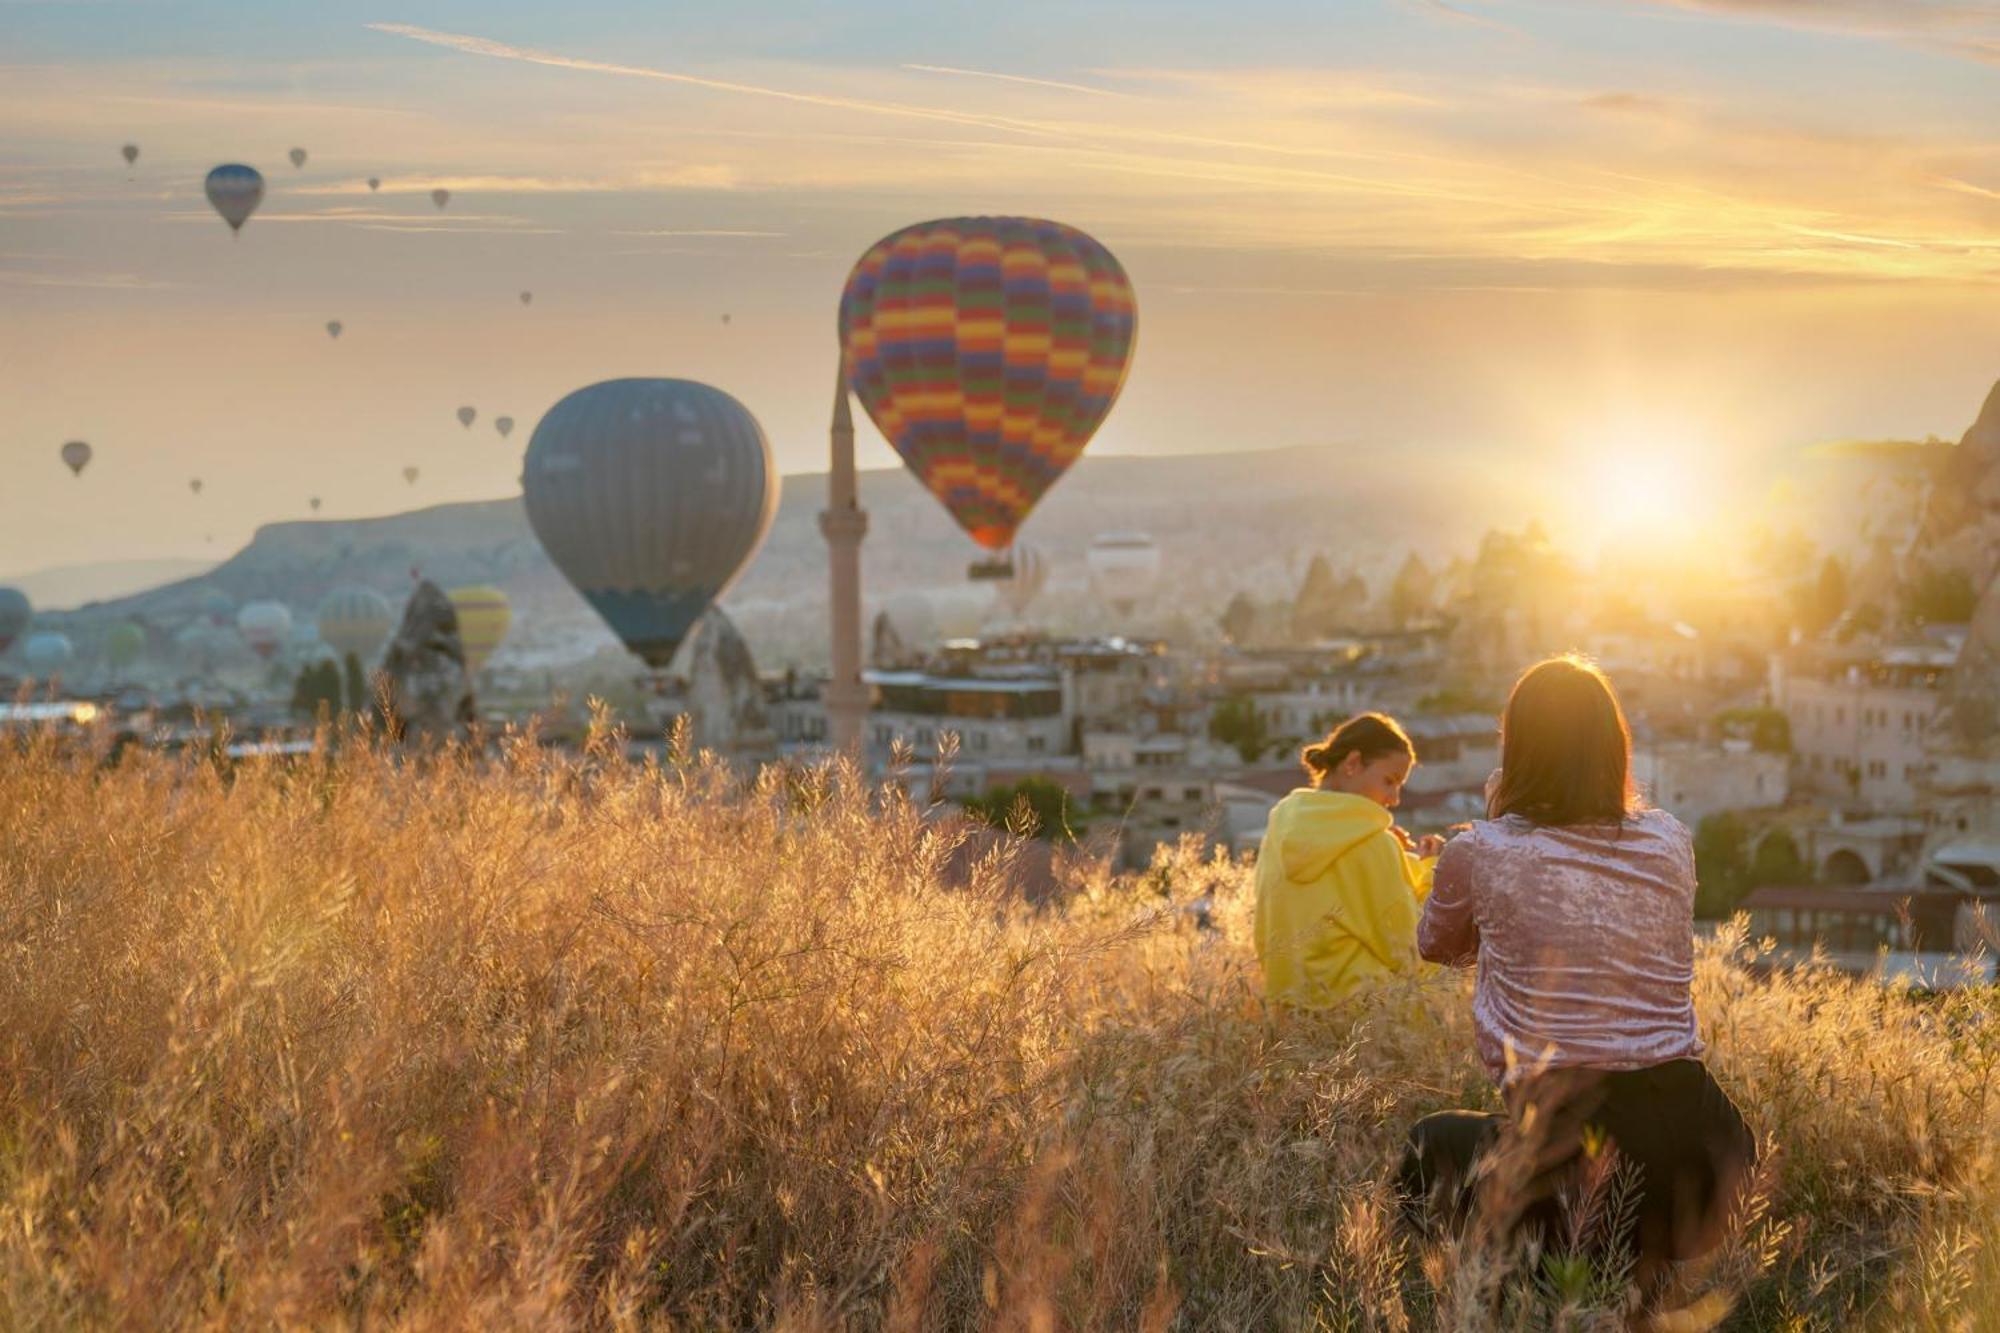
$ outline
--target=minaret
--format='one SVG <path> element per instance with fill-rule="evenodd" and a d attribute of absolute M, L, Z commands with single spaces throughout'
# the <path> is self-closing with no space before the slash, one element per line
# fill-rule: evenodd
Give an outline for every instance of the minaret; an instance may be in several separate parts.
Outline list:
<path fill-rule="evenodd" d="M 859 759 L 869 692 L 861 678 L 861 647 L 860 546 L 867 529 L 867 514 L 859 507 L 854 456 L 854 435 L 843 359 L 839 367 L 830 436 L 831 454 L 828 507 L 820 514 L 820 525 L 829 549 L 832 675 L 823 697 L 833 747 Z"/>

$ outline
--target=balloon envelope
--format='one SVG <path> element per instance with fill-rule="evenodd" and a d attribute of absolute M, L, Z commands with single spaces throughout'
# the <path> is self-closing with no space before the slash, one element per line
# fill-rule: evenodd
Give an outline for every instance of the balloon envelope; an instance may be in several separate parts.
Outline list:
<path fill-rule="evenodd" d="M 341 321 L 337 320 L 329 320 L 325 326 L 327 332 L 331 338 L 338 339 L 342 332 L 344 327 Z"/>
<path fill-rule="evenodd" d="M 228 624 L 233 617 L 236 608 L 234 600 L 221 590 L 211 588 L 202 594 L 200 604 L 202 613 L 212 625 L 219 626 Z"/>
<path fill-rule="evenodd" d="M 418 479 L 420 475 L 420 471 L 415 465 L 404 467 L 402 474 L 407 483 L 414 484 Z"/>
<path fill-rule="evenodd" d="M 1013 616 L 1022 615 L 1046 584 L 1048 573 L 1047 560 L 1038 547 L 1017 542 L 1011 550 L 1012 573 L 996 582 L 996 592 L 1001 605 Z"/>
<path fill-rule="evenodd" d="M 632 651 L 654 668 L 664 668 L 707 607 L 724 592 L 762 542 L 775 515 L 780 485 L 764 433 L 750 412 L 725 392 L 689 380 L 621 378 L 588 386 L 564 397 L 537 423 L 524 457 L 523 496 L 531 525 L 553 561 Z"/>
<path fill-rule="evenodd" d="M 1102 599 L 1120 614 L 1128 614 L 1154 590 L 1160 570 L 1161 554 L 1158 545 L 1145 533 L 1103 533 L 1093 540 L 1087 552 L 1087 564 L 1092 585 Z"/>
<path fill-rule="evenodd" d="M 206 178 L 205 191 L 210 204 L 235 232 L 239 230 L 260 204 L 264 193 L 264 178 L 253 168 L 239 164 L 225 164 L 214 168 Z"/>
<path fill-rule="evenodd" d="M 476 409 L 471 406 L 461 406 L 457 411 L 456 415 L 462 426 L 469 429 L 476 417 Z"/>
<path fill-rule="evenodd" d="M 320 510 L 322 502 L 320 497 L 314 496 L 309 498 L 309 507 L 314 513 Z"/>
<path fill-rule="evenodd" d="M 71 441 L 65 443 L 60 450 L 61 459 L 75 475 L 79 475 L 91 460 L 94 451 L 86 441 Z"/>
<path fill-rule="evenodd" d="M 237 615 L 237 623 L 239 631 L 248 645 L 261 657 L 268 659 L 274 656 L 284 644 L 291 631 L 292 619 L 289 611 L 283 604 L 272 601 L 259 601 L 246 604 Z"/>
<path fill-rule="evenodd" d="M 23 646 L 23 656 L 30 669 L 40 676 L 58 670 L 74 659 L 73 645 L 67 636 L 56 632 L 45 631 L 29 635 Z"/>
<path fill-rule="evenodd" d="M 113 626 L 107 634 L 105 641 L 105 652 L 108 662 L 115 668 L 129 667 L 143 655 L 147 642 L 146 634 L 142 626 L 134 622 L 126 621 Z"/>
<path fill-rule="evenodd" d="M 975 541 L 995 551 L 1004 549 L 1032 508 L 1080 454 L 1111 408 L 1123 384 L 1136 332 L 1133 290 L 1117 260 L 1093 238 L 1060 223 L 1026 218 L 959 218 L 922 223 L 893 233 L 868 250 L 853 269 L 840 302 L 839 330 L 848 381 L 889 444 Z"/>
<path fill-rule="evenodd" d="M 379 190 L 381 182 L 379 177 L 369 177 L 366 183 L 371 192 Z"/>
<path fill-rule="evenodd" d="M 137 145 L 128 143 L 122 147 L 121 152 L 124 160 L 129 166 L 135 163 L 140 151 Z"/>
<path fill-rule="evenodd" d="M 524 305 L 530 304 L 533 298 L 533 293 L 524 289 L 519 296 L 520 302 Z"/>
<path fill-rule="evenodd" d="M 494 426 L 503 439 L 510 435 L 514 425 L 514 420 L 509 416 L 500 416 L 495 419 Z"/>
<path fill-rule="evenodd" d="M 460 635 L 468 671 L 479 672 L 504 639 L 511 624 L 511 607 L 506 592 L 492 586 L 473 586 L 452 589 L 446 594 L 457 614 Z"/>
<path fill-rule="evenodd" d="M 378 652 L 395 626 L 395 610 L 386 598 L 369 588 L 350 586 L 336 589 L 321 602 L 317 612 L 317 629 L 321 639 L 343 657 L 352 654 L 367 664 Z"/>
<path fill-rule="evenodd" d="M 192 478 L 189 482 L 189 487 L 191 492 L 196 495 L 200 494 L 203 488 L 203 481 L 199 478 Z"/>
<path fill-rule="evenodd" d="M 0 587 L 0 653 L 4 653 L 26 630 L 32 621 L 32 605 L 28 597 L 18 589 L 11 587 Z"/>
<path fill-rule="evenodd" d="M 437 208 L 444 209 L 450 198 L 450 190 L 440 187 L 432 190 L 431 198 Z"/>
<path fill-rule="evenodd" d="M 307 159 L 307 150 L 299 147 L 295 147 L 289 151 L 288 156 L 295 168 L 301 168 Z"/>

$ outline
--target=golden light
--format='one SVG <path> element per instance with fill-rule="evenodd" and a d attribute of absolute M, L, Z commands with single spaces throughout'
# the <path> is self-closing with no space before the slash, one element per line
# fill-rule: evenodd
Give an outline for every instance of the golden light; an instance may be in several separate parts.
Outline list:
<path fill-rule="evenodd" d="M 1656 544 L 1665 541 L 1688 541 L 1704 526 L 1711 507 L 1700 477 L 1686 451 L 1657 445 L 1635 445 L 1596 450 L 1579 500 L 1587 509 L 1587 521 L 1604 545 Z"/>

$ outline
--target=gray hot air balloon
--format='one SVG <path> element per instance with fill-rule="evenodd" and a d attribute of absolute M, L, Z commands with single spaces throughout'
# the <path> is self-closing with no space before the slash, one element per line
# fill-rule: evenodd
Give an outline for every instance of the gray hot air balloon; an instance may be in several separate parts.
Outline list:
<path fill-rule="evenodd" d="M 370 176 L 367 180 L 367 185 L 371 192 L 378 191 L 381 183 L 380 178 Z"/>
<path fill-rule="evenodd" d="M 365 662 L 370 661 L 386 641 L 396 622 L 396 612 L 386 598 L 370 588 L 350 586 L 336 589 L 321 602 L 317 614 L 317 627 L 320 638 L 343 657 L 351 653 Z"/>
<path fill-rule="evenodd" d="M 295 168 L 302 168 L 308 158 L 307 150 L 301 147 L 294 147 L 289 151 L 288 156 Z"/>
<path fill-rule="evenodd" d="M 420 475 L 420 471 L 418 467 L 411 465 L 403 468 L 402 475 L 408 484 L 414 485 Z"/>
<path fill-rule="evenodd" d="M 284 645 L 291 632 L 292 620 L 289 610 L 281 603 L 267 600 L 248 603 L 237 614 L 237 626 L 244 639 L 257 655 L 268 660 L 274 657 Z"/>
<path fill-rule="evenodd" d="M 54 673 L 70 663 L 74 657 L 74 646 L 66 635 L 55 632 L 39 632 L 28 637 L 21 652 L 29 668 L 36 676 L 45 676 Z"/>
<path fill-rule="evenodd" d="M 515 423 L 511 416 L 501 416 L 494 419 L 494 427 L 503 439 L 510 435 Z"/>
<path fill-rule="evenodd" d="M 572 392 L 552 407 L 535 428 L 524 458 L 523 495 L 530 523 L 550 557 L 632 651 L 656 669 L 664 669 L 705 609 L 728 588 L 764 539 L 778 506 L 779 482 L 764 433 L 749 411 L 725 392 L 685 380 L 636 378 L 606 381 Z"/>
<path fill-rule="evenodd" d="M 85 441 L 73 440 L 62 445 L 60 451 L 61 460 L 78 477 L 92 459 L 93 453 L 92 446 Z"/>
<path fill-rule="evenodd" d="M 435 206 L 441 210 L 445 208 L 450 198 L 450 190 L 440 187 L 431 190 L 431 198 Z"/>
<path fill-rule="evenodd" d="M 476 409 L 468 404 L 457 409 L 456 415 L 462 426 L 469 429 L 476 418 Z"/>
<path fill-rule="evenodd" d="M 317 496 L 313 496 L 309 498 L 309 506 L 312 511 L 316 513 L 320 510 L 322 502 L 321 497 Z"/>
<path fill-rule="evenodd" d="M 13 587 L 0 587 L 0 653 L 4 653 L 26 630 L 32 621 L 33 614 L 31 602 L 25 594 Z"/>
<path fill-rule="evenodd" d="M 201 478 L 191 478 L 189 482 L 189 488 L 192 494 L 198 496 L 202 491 L 204 483 Z"/>
<path fill-rule="evenodd" d="M 531 304 L 533 297 L 532 291 L 524 290 L 519 294 L 520 301 L 524 306 Z"/>
<path fill-rule="evenodd" d="M 209 202 L 236 234 L 260 204 L 264 193 L 264 178 L 254 168 L 239 164 L 226 164 L 214 168 L 206 177 L 205 190 Z"/>
<path fill-rule="evenodd" d="M 336 319 L 327 321 L 325 328 L 330 337 L 337 340 L 340 336 L 344 327 L 341 321 Z"/>
<path fill-rule="evenodd" d="M 129 143 L 122 146 L 121 153 L 128 166 L 135 164 L 140 152 L 139 146 Z"/>

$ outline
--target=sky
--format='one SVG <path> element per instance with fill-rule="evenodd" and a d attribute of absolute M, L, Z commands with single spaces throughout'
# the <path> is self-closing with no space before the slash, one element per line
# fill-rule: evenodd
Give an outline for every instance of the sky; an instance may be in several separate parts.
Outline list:
<path fill-rule="evenodd" d="M 1529 515 L 1586 538 L 1638 487 L 1692 502 L 1765 482 L 1805 446 L 1826 440 L 1961 434 L 2000 372 L 2000 3 L 1948 0 L 1089 0 L 613 3 L 0 0 L 0 573 L 97 560 L 226 555 L 266 521 L 365 515 L 518 493 L 519 456 L 539 415 L 571 389 L 623 374 L 700 378 L 738 396 L 762 422 L 785 473 L 822 470 L 835 371 L 834 310 L 848 267 L 878 236 L 924 218 L 986 212 L 1054 217 L 1089 231 L 1121 258 L 1139 295 L 1139 335 L 1129 379 L 1092 452 L 1207 452 L 1318 444 L 1407 463 L 1411 486 L 1465 495 L 1467 533 Z M 235 239 L 201 197 L 209 166 L 255 164 L 271 187 L 261 210 Z M 56 458 L 69 438 L 97 451 L 80 479 Z M 863 465 L 896 461 L 864 425 Z"/>

